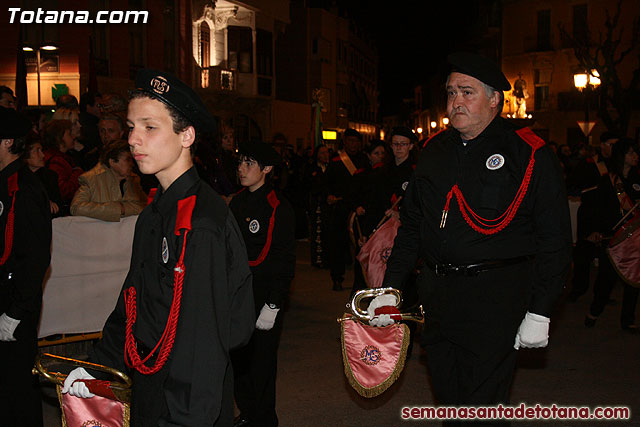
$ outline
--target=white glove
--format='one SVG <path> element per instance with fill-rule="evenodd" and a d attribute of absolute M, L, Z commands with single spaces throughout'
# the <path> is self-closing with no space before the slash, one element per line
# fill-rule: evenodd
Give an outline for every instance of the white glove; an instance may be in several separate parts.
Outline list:
<path fill-rule="evenodd" d="M 16 341 L 13 335 L 15 330 L 20 322 L 20 320 L 11 318 L 4 312 L 0 317 L 0 341 Z"/>
<path fill-rule="evenodd" d="M 384 314 L 376 315 L 375 312 L 377 308 L 384 306 L 391 306 L 395 307 L 398 301 L 394 295 L 389 294 L 385 294 L 375 297 L 370 303 L 367 312 L 371 319 L 369 322 L 369 325 L 377 327 L 382 327 L 391 325 L 395 323 L 389 314 Z"/>
<path fill-rule="evenodd" d="M 69 393 L 69 395 L 84 398 L 90 398 L 96 396 L 90 392 L 87 386 L 82 382 L 75 380 L 84 379 L 96 379 L 88 373 L 84 368 L 78 367 L 71 371 L 65 380 L 63 386 L 62 393 Z"/>
<path fill-rule="evenodd" d="M 266 303 L 262 308 L 260 312 L 259 316 L 256 322 L 256 328 L 260 330 L 269 330 L 273 328 L 277 314 L 280 309 L 276 308 L 272 309 Z"/>
<path fill-rule="evenodd" d="M 515 340 L 514 348 L 517 350 L 521 347 L 526 348 L 533 348 L 546 347 L 548 343 L 548 335 L 550 320 L 549 318 L 533 313 L 527 312 L 518 330 Z"/>

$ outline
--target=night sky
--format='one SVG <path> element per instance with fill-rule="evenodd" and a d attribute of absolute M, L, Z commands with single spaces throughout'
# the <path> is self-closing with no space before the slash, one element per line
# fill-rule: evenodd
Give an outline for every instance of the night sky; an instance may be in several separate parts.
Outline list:
<path fill-rule="evenodd" d="M 458 50 L 471 50 L 467 45 L 473 42 L 469 34 L 480 9 L 488 2 L 480 0 L 455 1 L 445 0 L 390 1 L 376 7 L 374 2 L 362 0 L 348 0 L 345 6 L 351 17 L 355 20 L 376 40 L 379 51 L 379 71 L 380 111 L 382 116 L 398 112 L 402 105 L 402 99 L 414 96 L 411 89 L 435 74 L 446 75 L 448 68 L 446 57 L 448 53 Z"/>

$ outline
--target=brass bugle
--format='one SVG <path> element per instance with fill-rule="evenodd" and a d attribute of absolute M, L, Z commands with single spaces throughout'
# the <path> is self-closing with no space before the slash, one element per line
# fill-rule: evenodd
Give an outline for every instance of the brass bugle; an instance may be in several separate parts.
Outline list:
<path fill-rule="evenodd" d="M 93 363 L 65 357 L 46 353 L 42 353 L 36 357 L 35 364 L 33 370 L 33 374 L 39 374 L 49 381 L 58 385 L 62 386 L 67 375 L 57 372 L 51 372 L 43 364 L 43 359 L 52 359 L 63 364 L 79 367 L 83 367 L 109 374 L 118 379 L 118 381 L 111 382 L 110 388 L 118 400 L 129 403 L 132 383 L 131 379 L 124 373 L 113 368 Z"/>
<path fill-rule="evenodd" d="M 402 304 L 402 294 L 400 290 L 389 287 L 386 288 L 377 288 L 363 289 L 356 292 L 349 303 L 347 303 L 346 308 L 350 311 L 347 315 L 337 319 L 338 322 L 349 320 L 359 320 L 360 322 L 368 324 L 372 318 L 365 309 L 361 308 L 361 301 L 366 298 L 374 298 L 378 296 L 388 294 L 396 296 L 396 307 L 399 308 Z M 420 323 L 424 323 L 424 314 L 422 306 L 419 306 L 415 312 L 408 312 L 400 313 L 401 319 L 413 321 Z"/>

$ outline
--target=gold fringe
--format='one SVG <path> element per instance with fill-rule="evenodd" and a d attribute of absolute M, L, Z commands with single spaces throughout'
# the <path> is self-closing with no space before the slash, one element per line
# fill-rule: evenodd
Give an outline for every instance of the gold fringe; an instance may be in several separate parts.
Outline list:
<path fill-rule="evenodd" d="M 341 322 L 341 342 L 343 362 L 345 375 L 350 385 L 362 396 L 368 398 L 372 398 L 381 394 L 389 388 L 399 377 L 403 370 L 406 359 L 406 354 L 410 339 L 410 332 L 406 324 L 401 324 L 403 331 L 403 340 L 398 360 L 391 375 L 380 384 L 376 386 L 369 388 L 363 386 L 358 382 L 353 373 L 346 354 L 344 324 L 347 322 Z"/>
<path fill-rule="evenodd" d="M 63 405 L 62 395 L 61 391 L 62 387 L 58 384 L 56 384 L 56 390 L 61 411 L 61 427 L 67 427 L 67 425 Z M 123 427 L 130 427 L 130 403 L 123 402 Z"/>

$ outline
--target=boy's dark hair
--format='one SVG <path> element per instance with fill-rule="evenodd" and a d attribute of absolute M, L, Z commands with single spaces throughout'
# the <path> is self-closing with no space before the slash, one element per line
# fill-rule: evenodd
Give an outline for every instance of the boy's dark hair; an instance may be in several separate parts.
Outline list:
<path fill-rule="evenodd" d="M 120 154 L 124 152 L 129 153 L 130 149 L 128 142 L 123 139 L 114 141 L 104 147 L 100 160 L 105 166 L 110 167 L 109 159 L 117 162 L 120 156 Z"/>
<path fill-rule="evenodd" d="M 250 161 L 256 161 L 261 171 L 263 171 L 266 166 L 256 159 L 250 156 L 245 155 L 240 153 L 240 155 L 238 161 L 240 162 L 245 160 L 246 159 Z M 273 172 L 273 168 L 272 166 L 272 170 Z"/>
<path fill-rule="evenodd" d="M 36 143 L 42 143 L 41 137 L 36 133 L 30 130 L 27 135 L 21 138 L 22 141 L 14 140 L 14 145 L 10 148 L 12 148 L 11 152 L 15 154 L 19 154 L 13 151 L 14 146 L 16 150 L 22 150 L 20 155 L 23 160 L 29 157 L 31 151 L 33 147 Z M 17 145 L 22 145 L 22 147 L 18 147 Z"/>
<path fill-rule="evenodd" d="M 164 102 L 159 98 L 148 92 L 140 90 L 131 90 L 129 98 L 129 102 L 134 99 L 145 98 L 156 100 L 163 104 L 167 110 L 172 120 L 172 126 L 174 133 L 178 134 L 183 131 L 188 127 L 191 126 L 195 127 L 192 122 L 187 119 L 184 115 L 174 108 Z M 189 149 L 193 158 L 196 152 L 199 139 L 199 135 L 196 130 L 196 137 L 194 142 Z"/>

